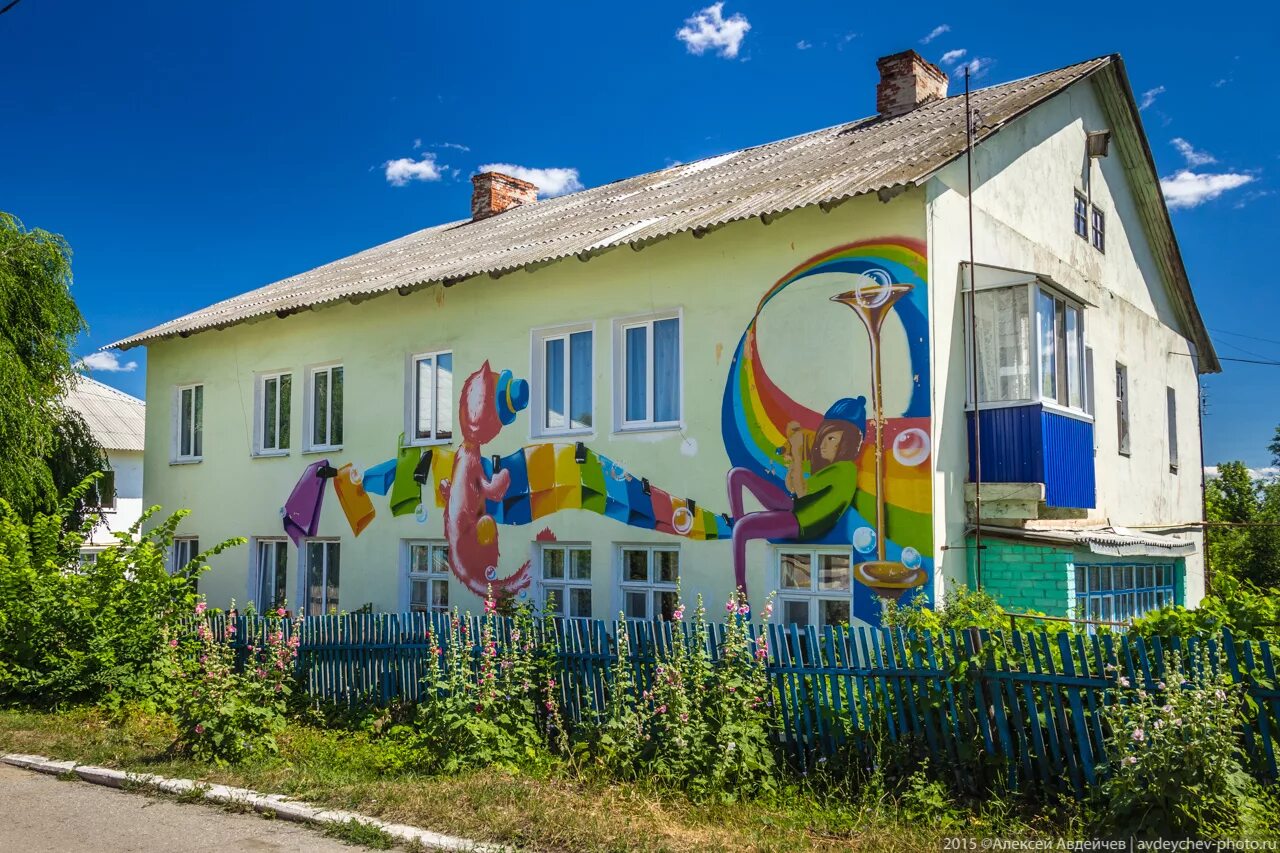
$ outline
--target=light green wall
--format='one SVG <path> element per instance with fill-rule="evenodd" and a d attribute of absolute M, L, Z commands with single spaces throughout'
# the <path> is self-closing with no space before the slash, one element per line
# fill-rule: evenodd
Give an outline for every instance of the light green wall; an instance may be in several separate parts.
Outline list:
<path fill-rule="evenodd" d="M 183 531 L 199 535 L 203 547 L 232 536 L 281 536 L 281 507 L 305 465 L 319 458 L 367 467 L 392 457 L 404 426 L 407 359 L 414 353 L 451 348 L 455 358 L 455 399 L 462 380 L 484 362 L 530 376 L 531 329 L 580 322 L 594 322 L 595 432 L 583 441 L 676 495 L 688 495 L 715 512 L 727 511 L 724 478 L 729 465 L 720 435 L 722 393 L 731 355 L 762 293 L 797 264 L 843 243 L 892 236 L 924 238 L 923 195 L 914 189 L 886 204 L 871 198 L 855 199 L 825 214 L 812 207 L 781 217 L 766 227 L 757 219 L 731 225 L 697 239 L 686 233 L 643 249 L 618 248 L 584 263 L 574 258 L 493 279 L 483 276 L 446 288 L 435 286 L 403 296 L 393 293 L 356 304 L 344 303 L 155 343 L 149 348 L 145 500 L 169 509 L 190 508 Z M 613 432 L 613 320 L 665 309 L 679 309 L 683 315 L 684 427 L 679 430 L 621 434 Z M 608 618 L 619 608 L 615 543 L 652 542 L 681 545 L 685 590 L 720 602 L 733 590 L 728 541 L 687 541 L 628 527 L 589 512 L 565 511 L 526 527 L 499 527 L 502 576 L 533 555 L 533 537 L 546 526 L 563 542 L 592 542 L 595 616 Z M 866 336 L 838 306 L 815 315 L 799 287 L 794 323 L 777 323 L 762 341 L 782 377 L 800 377 L 787 391 L 818 410 L 852 388 L 866 388 Z M 408 538 L 442 539 L 441 512 L 432 505 L 427 523 L 390 515 L 384 498 L 373 496 L 378 518 L 356 539 L 331 492 L 325 499 L 319 534 L 342 541 L 341 603 L 346 610 L 370 603 L 383 610 L 401 606 L 401 541 Z M 308 366 L 333 362 L 345 367 L 345 447 L 326 454 L 302 453 L 304 372 Z M 292 370 L 293 450 L 281 459 L 251 457 L 256 372 Z M 203 462 L 170 464 L 175 386 L 199 382 L 205 385 Z M 215 606 L 247 598 L 251 551 L 244 546 L 216 557 L 200 586 Z M 754 544 L 750 553 L 749 585 L 756 603 L 775 585 L 765 545 Z M 531 441 L 528 411 L 484 450 L 503 455 Z M 902 327 L 886 324 L 886 360 L 906 350 Z M 290 548 L 289 599 L 298 599 L 297 554 Z M 450 599 L 473 610 L 479 603 L 454 581 Z M 906 393 L 891 382 L 885 390 L 888 403 Z"/>

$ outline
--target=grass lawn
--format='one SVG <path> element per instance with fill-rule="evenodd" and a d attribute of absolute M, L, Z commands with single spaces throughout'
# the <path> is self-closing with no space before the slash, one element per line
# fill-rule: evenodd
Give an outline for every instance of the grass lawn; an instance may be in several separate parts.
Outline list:
<path fill-rule="evenodd" d="M 165 718 L 134 715 L 119 721 L 98 710 L 80 709 L 56 713 L 0 711 L 0 752 L 32 753 L 129 770 L 235 785 L 290 796 L 475 840 L 505 843 L 529 850 L 584 851 L 633 850 L 673 851 L 744 850 L 777 851 L 810 850 L 939 851 L 944 837 L 1027 831 L 973 817 L 956 824 L 956 813 L 942 808 L 937 820 L 904 817 L 895 807 L 857 804 L 824 804 L 798 793 L 778 800 L 726 804 L 694 803 L 677 794 L 661 794 L 631 785 L 589 781 L 557 774 L 540 777 L 494 770 L 435 777 L 407 773 L 387 774 L 379 766 L 380 747 L 364 734 L 291 725 L 281 738 L 279 757 L 226 769 L 174 758 L 167 752 L 175 734 Z"/>

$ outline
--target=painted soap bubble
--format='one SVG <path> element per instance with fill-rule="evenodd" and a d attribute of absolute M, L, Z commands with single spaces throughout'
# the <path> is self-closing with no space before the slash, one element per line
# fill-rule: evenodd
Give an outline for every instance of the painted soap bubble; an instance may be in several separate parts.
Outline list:
<path fill-rule="evenodd" d="M 425 523 L 428 519 L 428 509 L 424 503 L 419 503 L 415 509 L 415 517 L 418 523 Z"/>
<path fill-rule="evenodd" d="M 877 537 L 875 531 L 869 527 L 862 527 L 855 530 L 853 534 L 852 541 L 853 546 L 856 551 L 862 554 L 867 554 L 875 550 Z"/>
<path fill-rule="evenodd" d="M 487 579 L 491 580 L 495 579 L 497 575 L 497 571 L 496 567 L 491 566 L 487 568 L 485 572 Z"/>
<path fill-rule="evenodd" d="M 903 565 L 910 569 L 919 569 L 922 563 L 922 556 L 918 550 L 913 547 L 908 546 L 903 548 L 901 556 L 901 561 Z"/>
<path fill-rule="evenodd" d="M 892 452 L 894 457 L 900 464 L 910 467 L 916 466 L 922 463 L 928 458 L 931 448 L 931 442 L 927 433 L 922 429 L 913 427 L 904 430 L 897 435 L 893 441 Z"/>

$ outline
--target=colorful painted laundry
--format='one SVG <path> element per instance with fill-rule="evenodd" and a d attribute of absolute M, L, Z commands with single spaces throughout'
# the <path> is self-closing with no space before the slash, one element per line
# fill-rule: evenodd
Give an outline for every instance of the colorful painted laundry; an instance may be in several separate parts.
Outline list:
<path fill-rule="evenodd" d="M 393 516 L 413 515 L 422 501 L 422 485 L 414 478 L 414 473 L 421 459 L 423 448 L 415 446 L 401 446 L 398 451 L 394 476 L 390 496 L 390 506 Z M 401 444 L 404 438 L 401 434 Z"/>
<path fill-rule="evenodd" d="M 283 523 L 284 531 L 296 546 L 300 546 L 303 539 L 317 535 L 326 484 L 325 479 L 320 476 L 321 469 L 329 467 L 329 459 L 322 459 L 308 465 L 293 489 L 283 508 Z"/>
<path fill-rule="evenodd" d="M 380 495 L 387 495 L 394 482 L 397 464 L 397 459 L 391 459 L 371 467 L 364 472 L 363 479 L 363 486 L 367 492 Z"/>
<path fill-rule="evenodd" d="M 373 505 L 362 483 L 353 482 L 352 476 L 354 469 L 351 463 L 347 463 L 340 468 L 333 480 L 334 488 L 341 507 L 355 536 L 359 535 L 373 520 L 376 513 Z"/>

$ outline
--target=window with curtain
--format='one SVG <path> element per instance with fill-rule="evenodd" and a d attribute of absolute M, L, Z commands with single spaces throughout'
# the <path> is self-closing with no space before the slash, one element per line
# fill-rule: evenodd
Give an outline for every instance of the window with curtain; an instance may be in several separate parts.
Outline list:
<path fill-rule="evenodd" d="M 541 598 L 544 609 L 556 615 L 590 619 L 592 615 L 592 555 L 589 545 L 565 545 L 557 543 L 541 545 L 539 553 Z"/>
<path fill-rule="evenodd" d="M 677 426 L 681 418 L 681 341 L 680 318 L 672 316 L 621 323 L 620 384 L 621 388 L 620 423 L 623 428 Z"/>
<path fill-rule="evenodd" d="M 310 399 L 309 412 L 310 421 L 309 450 L 339 449 L 343 442 L 343 389 L 344 369 L 340 364 L 312 369 L 308 391 Z"/>
<path fill-rule="evenodd" d="M 576 328 L 562 328 L 535 333 L 535 398 L 539 411 L 535 414 L 538 434 L 548 435 L 591 431 L 593 424 L 593 333 L 590 326 Z"/>
<path fill-rule="evenodd" d="M 287 579 L 288 539 L 258 539 L 257 544 L 257 587 L 256 604 L 261 612 L 283 606 L 287 597 Z"/>
<path fill-rule="evenodd" d="M 450 607 L 449 590 L 449 553 L 447 543 L 441 540 L 409 542 L 408 550 L 409 611 L 414 612 L 448 612 Z"/>
<path fill-rule="evenodd" d="M 412 360 L 412 372 L 410 410 L 410 427 L 406 433 L 416 445 L 452 440 L 453 410 L 453 384 L 452 353 L 448 351 L 415 355 Z"/>
<path fill-rule="evenodd" d="M 1082 307 L 1045 287 L 1033 283 L 982 289 L 973 294 L 975 333 L 970 333 L 969 346 L 976 346 L 976 398 L 979 404 L 1048 401 L 1083 413 L 1087 412 L 1088 370 L 1084 340 L 1084 317 Z M 972 382 L 970 398 L 975 396 Z"/>
<path fill-rule="evenodd" d="M 308 616 L 317 616 L 339 612 L 340 544 L 334 541 L 311 540 L 306 542 L 306 611 Z"/>
<path fill-rule="evenodd" d="M 290 446 L 291 387 L 293 378 L 290 373 L 260 375 L 257 396 L 258 415 L 257 422 L 256 450 L 260 454 L 270 455 L 287 451 Z"/>
<path fill-rule="evenodd" d="M 659 619 L 670 620 L 678 604 L 678 592 L 680 553 L 677 547 L 629 545 L 621 548 L 623 611 L 626 618 L 646 621 Z"/>

